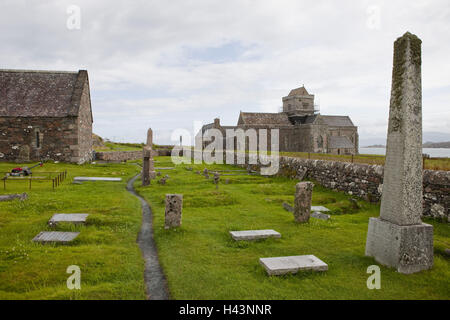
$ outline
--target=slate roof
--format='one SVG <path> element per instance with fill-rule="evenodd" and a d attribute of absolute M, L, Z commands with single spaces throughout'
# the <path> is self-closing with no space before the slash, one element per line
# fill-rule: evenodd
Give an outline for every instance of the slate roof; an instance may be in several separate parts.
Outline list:
<path fill-rule="evenodd" d="M 330 136 L 329 138 L 328 145 L 329 149 L 348 148 L 354 148 L 354 145 L 347 136 Z"/>
<path fill-rule="evenodd" d="M 351 120 L 348 116 L 335 116 L 321 115 L 320 118 L 326 124 L 330 126 L 351 126 L 353 127 L 354 125 Z"/>
<path fill-rule="evenodd" d="M 255 113 L 241 112 L 240 116 L 244 124 L 252 125 L 265 125 L 269 124 L 274 125 L 291 125 L 288 116 L 284 113 Z"/>
<path fill-rule="evenodd" d="M 309 95 L 309 94 L 304 86 L 302 86 L 302 87 L 291 90 L 288 96 L 301 95 Z"/>
<path fill-rule="evenodd" d="M 13 70 L 4 70 L 0 69 L 0 116 L 23 117 L 56 117 L 77 116 L 80 104 L 81 96 L 84 85 L 88 78 L 87 71 L 81 70 L 77 72 L 51 71 Z"/>

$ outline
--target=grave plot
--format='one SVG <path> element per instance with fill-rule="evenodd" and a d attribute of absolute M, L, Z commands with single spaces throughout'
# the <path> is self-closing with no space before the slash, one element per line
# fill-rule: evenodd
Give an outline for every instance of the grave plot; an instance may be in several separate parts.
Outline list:
<path fill-rule="evenodd" d="M 260 262 L 262 266 L 267 270 L 268 275 L 275 275 L 294 274 L 300 271 L 310 270 L 315 271 L 328 271 L 328 265 L 313 255 L 301 255 L 299 256 L 273 257 L 269 258 L 260 258 Z"/>
<path fill-rule="evenodd" d="M 270 238 L 280 238 L 281 234 L 272 229 L 268 229 L 266 230 L 255 230 L 235 231 L 231 231 L 229 232 L 232 238 L 237 241 L 248 240 L 254 240 Z"/>
<path fill-rule="evenodd" d="M 46 243 L 69 243 L 73 241 L 79 234 L 81 232 L 70 232 L 48 231 L 43 231 L 38 234 L 38 235 L 34 237 L 32 241 L 45 244 Z"/>

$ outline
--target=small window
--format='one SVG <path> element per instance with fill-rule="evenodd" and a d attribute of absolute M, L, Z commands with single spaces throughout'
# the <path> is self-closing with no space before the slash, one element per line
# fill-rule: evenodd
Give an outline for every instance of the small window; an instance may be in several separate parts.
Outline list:
<path fill-rule="evenodd" d="M 36 148 L 40 148 L 40 132 L 38 131 L 36 131 Z"/>

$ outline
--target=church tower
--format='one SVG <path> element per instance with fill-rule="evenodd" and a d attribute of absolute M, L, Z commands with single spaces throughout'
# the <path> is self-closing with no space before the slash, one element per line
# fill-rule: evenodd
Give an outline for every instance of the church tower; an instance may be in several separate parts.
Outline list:
<path fill-rule="evenodd" d="M 314 95 L 308 93 L 304 86 L 291 90 L 288 96 L 282 98 L 283 104 L 283 112 L 286 113 L 289 117 L 294 116 L 301 116 L 314 115 L 315 110 L 314 107 Z"/>

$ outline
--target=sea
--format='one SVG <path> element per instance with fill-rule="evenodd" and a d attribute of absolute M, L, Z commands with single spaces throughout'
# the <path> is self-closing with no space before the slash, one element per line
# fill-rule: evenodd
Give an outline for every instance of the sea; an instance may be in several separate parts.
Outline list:
<path fill-rule="evenodd" d="M 430 157 L 437 157 L 441 158 L 443 157 L 450 158 L 450 148 L 423 148 L 423 153 L 426 154 L 430 155 Z M 359 153 L 362 154 L 370 154 L 381 155 L 385 155 L 386 151 L 386 148 L 368 148 L 360 147 L 359 149 Z"/>

